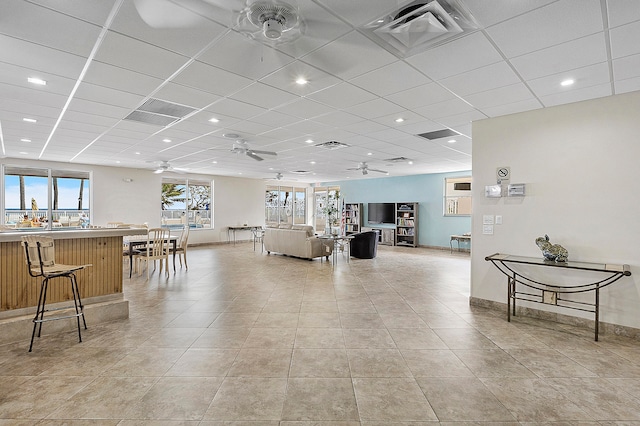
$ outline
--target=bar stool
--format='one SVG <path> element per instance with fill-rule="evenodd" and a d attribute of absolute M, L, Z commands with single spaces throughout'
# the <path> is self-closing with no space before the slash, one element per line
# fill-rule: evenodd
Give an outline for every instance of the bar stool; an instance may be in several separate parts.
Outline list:
<path fill-rule="evenodd" d="M 40 337 L 43 322 L 76 317 L 77 323 L 79 342 L 82 342 L 80 323 L 81 316 L 85 330 L 87 328 L 75 272 L 93 265 L 67 265 L 55 263 L 55 248 L 53 238 L 36 235 L 31 236 L 21 236 L 22 244 L 25 249 L 25 256 L 30 276 L 43 278 L 40 290 L 36 313 L 33 319 L 34 325 L 29 349 L 31 353 L 36 330 L 38 328 L 38 337 Z M 47 310 L 46 303 L 47 292 L 50 279 L 59 277 L 68 278 L 70 283 L 73 296 L 75 314 L 44 317 L 45 312 L 72 308 L 70 306 Z"/>

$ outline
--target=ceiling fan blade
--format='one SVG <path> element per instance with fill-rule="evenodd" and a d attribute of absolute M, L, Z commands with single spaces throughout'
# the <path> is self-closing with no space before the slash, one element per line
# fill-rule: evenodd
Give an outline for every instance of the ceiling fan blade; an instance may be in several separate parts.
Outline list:
<path fill-rule="evenodd" d="M 360 168 L 348 168 L 347 170 L 354 171 L 358 171 L 362 169 Z"/>
<path fill-rule="evenodd" d="M 368 168 L 369 171 L 377 172 L 381 173 L 385 173 L 385 174 L 389 172 L 383 170 L 375 169 Z"/>
<path fill-rule="evenodd" d="M 261 154 L 277 156 L 277 153 L 272 151 L 251 150 L 248 151 L 254 154 Z"/>
<path fill-rule="evenodd" d="M 248 157 L 252 158 L 257 161 L 263 161 L 264 159 L 256 155 L 252 152 L 251 151 L 247 151 L 246 154 Z"/>
<path fill-rule="evenodd" d="M 203 19 L 202 17 L 192 11 L 180 6 L 169 0 L 135 0 L 134 5 L 143 21 L 152 28 L 185 28 L 193 26 Z"/>

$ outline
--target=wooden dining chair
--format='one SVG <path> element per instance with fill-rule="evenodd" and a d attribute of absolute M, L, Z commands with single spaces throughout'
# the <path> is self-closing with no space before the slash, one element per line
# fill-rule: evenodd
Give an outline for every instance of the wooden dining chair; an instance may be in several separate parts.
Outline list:
<path fill-rule="evenodd" d="M 160 272 L 162 272 L 164 266 L 166 275 L 169 276 L 169 231 L 164 228 L 153 228 L 148 230 L 146 247 L 140 250 L 139 254 L 134 254 L 133 258 L 136 265 L 136 269 L 141 273 L 140 264 L 143 260 L 145 262 L 147 271 L 147 279 L 150 279 L 150 262 L 153 262 L 155 271 L 156 260 L 160 262 Z"/>

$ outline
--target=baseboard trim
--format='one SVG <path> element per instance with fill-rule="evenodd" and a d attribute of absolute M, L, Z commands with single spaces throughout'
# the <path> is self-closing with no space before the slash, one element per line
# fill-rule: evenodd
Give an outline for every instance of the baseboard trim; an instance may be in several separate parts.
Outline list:
<path fill-rule="evenodd" d="M 595 324 L 595 320 L 541 310 L 529 307 L 520 306 L 516 306 L 516 315 L 524 317 L 532 318 L 564 324 L 570 325 L 591 330 L 594 330 Z M 625 337 L 640 341 L 640 329 L 606 322 L 600 321 L 599 328 L 599 334 L 604 336 L 608 334 Z M 469 305 L 503 312 L 506 320 L 506 311 L 507 307 L 506 303 L 472 297 L 469 297 Z"/>

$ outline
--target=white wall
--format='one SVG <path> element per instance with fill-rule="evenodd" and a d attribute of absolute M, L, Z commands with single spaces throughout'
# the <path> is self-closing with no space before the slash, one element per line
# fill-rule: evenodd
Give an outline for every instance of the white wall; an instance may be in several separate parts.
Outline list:
<path fill-rule="evenodd" d="M 1 161 L 6 164 L 93 172 L 91 183 L 91 224 L 104 225 L 108 222 L 142 223 L 147 222 L 151 227 L 160 225 L 161 205 L 161 176 L 182 177 L 186 175 L 154 174 L 152 170 L 110 167 L 5 158 Z M 227 241 L 227 227 L 247 223 L 251 225 L 263 225 L 265 212 L 264 204 L 266 184 L 265 180 L 193 174 L 187 176 L 194 179 L 214 181 L 214 228 L 193 230 L 188 238 L 190 244 Z M 251 236 L 247 232 L 238 235 L 238 239 L 247 239 Z M 122 179 L 132 179 L 127 183 Z"/>
<path fill-rule="evenodd" d="M 541 253 L 534 242 L 536 237 L 548 234 L 552 241 L 568 248 L 570 260 L 631 265 L 632 277 L 626 277 L 601 292 L 601 321 L 640 329 L 640 221 L 637 216 L 640 211 L 640 142 L 640 92 L 626 94 L 475 122 L 473 126 L 473 232 L 471 297 L 506 303 L 506 278 L 483 258 L 496 252 L 539 257 Z M 507 198 L 493 199 L 484 197 L 484 185 L 496 184 L 496 169 L 500 166 L 511 166 L 511 183 L 526 183 L 525 198 Z M 494 226 L 494 235 L 482 235 L 482 215 L 502 215 L 504 224 Z M 576 316 L 594 318 L 571 310 L 554 311 Z M 535 304 L 533 308 L 553 311 L 554 306 Z"/>

